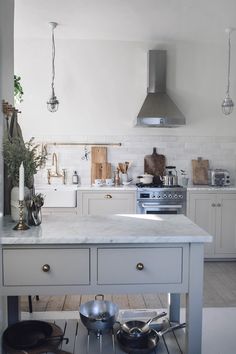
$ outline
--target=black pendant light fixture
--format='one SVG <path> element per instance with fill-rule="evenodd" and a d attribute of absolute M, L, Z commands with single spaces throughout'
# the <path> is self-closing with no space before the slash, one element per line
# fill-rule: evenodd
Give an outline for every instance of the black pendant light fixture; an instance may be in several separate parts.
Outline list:
<path fill-rule="evenodd" d="M 228 61 L 227 80 L 227 84 L 226 95 L 222 103 L 222 110 L 225 115 L 228 115 L 232 113 L 234 105 L 234 103 L 230 96 L 229 92 L 230 88 L 230 73 L 231 55 L 231 32 L 235 29 L 229 28 L 228 28 L 225 30 L 228 35 Z"/>
<path fill-rule="evenodd" d="M 59 102 L 55 94 L 54 84 L 55 76 L 55 48 L 54 29 L 59 25 L 55 22 L 50 22 L 49 24 L 52 30 L 52 75 L 51 90 L 51 94 L 49 99 L 47 102 L 47 107 L 50 112 L 55 112 L 57 111 L 59 106 Z"/>

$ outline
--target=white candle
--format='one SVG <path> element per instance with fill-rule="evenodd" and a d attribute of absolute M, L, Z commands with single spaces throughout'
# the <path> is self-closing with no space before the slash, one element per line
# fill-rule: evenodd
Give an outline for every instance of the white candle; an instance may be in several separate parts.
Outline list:
<path fill-rule="evenodd" d="M 24 200 L 24 169 L 23 162 L 22 162 L 19 169 L 19 200 L 22 201 Z"/>

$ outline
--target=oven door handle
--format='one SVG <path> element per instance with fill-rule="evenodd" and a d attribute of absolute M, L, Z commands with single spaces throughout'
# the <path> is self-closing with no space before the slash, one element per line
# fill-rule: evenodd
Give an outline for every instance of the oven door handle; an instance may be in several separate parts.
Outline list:
<path fill-rule="evenodd" d="M 161 208 L 164 209 L 180 209 L 184 206 L 180 205 L 170 205 L 172 204 L 167 205 L 151 203 L 143 203 L 141 204 L 143 208 L 155 208 L 157 207 L 161 209 Z"/>

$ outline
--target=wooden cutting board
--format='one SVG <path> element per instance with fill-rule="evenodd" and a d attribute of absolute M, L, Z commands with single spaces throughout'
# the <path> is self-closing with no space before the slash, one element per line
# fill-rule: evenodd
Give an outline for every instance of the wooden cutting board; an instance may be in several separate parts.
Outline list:
<path fill-rule="evenodd" d="M 165 173 L 165 156 L 157 153 L 156 150 L 155 146 L 153 149 L 153 153 L 150 155 L 146 155 L 144 158 L 144 173 L 146 173 L 150 174 L 154 176 L 163 176 Z"/>
<path fill-rule="evenodd" d="M 96 179 L 101 179 L 110 178 L 111 172 L 111 165 L 107 163 L 107 149 L 106 147 L 98 146 L 94 147 L 94 145 L 91 149 L 91 183 L 94 183 L 95 178 Z"/>
<path fill-rule="evenodd" d="M 94 163 L 100 163 L 107 162 L 107 149 L 108 148 L 99 146 L 94 147 L 94 145 L 91 149 L 91 162 Z"/>
<path fill-rule="evenodd" d="M 91 170 L 91 183 L 93 184 L 95 181 L 95 179 L 101 179 L 105 180 L 107 178 L 111 178 L 112 176 L 111 163 L 105 162 L 101 163 L 92 163 Z"/>
<path fill-rule="evenodd" d="M 199 156 L 197 160 L 192 160 L 192 178 L 193 184 L 198 185 L 207 185 L 208 183 L 208 174 L 209 164 L 209 160 L 204 160 L 200 157 Z"/>

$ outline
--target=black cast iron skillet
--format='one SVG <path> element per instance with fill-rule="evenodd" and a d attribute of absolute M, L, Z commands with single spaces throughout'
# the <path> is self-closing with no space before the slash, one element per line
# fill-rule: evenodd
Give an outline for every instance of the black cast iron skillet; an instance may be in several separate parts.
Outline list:
<path fill-rule="evenodd" d="M 53 324 L 54 327 L 58 327 L 58 333 L 62 333 L 59 335 L 53 335 L 53 329 L 52 325 L 48 323 L 43 321 L 33 320 L 28 320 L 24 321 L 20 321 L 10 326 L 4 331 L 2 339 L 3 340 L 3 344 L 11 348 L 18 350 L 30 349 L 39 346 L 47 344 L 53 344 L 57 347 L 63 339 L 63 334 L 61 329 L 57 326 Z"/>
<path fill-rule="evenodd" d="M 128 339 L 122 334 L 120 330 L 118 330 L 117 335 L 117 339 L 122 350 L 127 353 L 138 354 L 147 354 L 151 352 L 157 347 L 161 337 L 162 336 L 167 333 L 172 331 L 173 330 L 184 328 L 186 327 L 186 323 L 182 323 L 168 328 L 164 331 L 158 332 L 153 329 L 151 329 L 147 336 L 143 338 L 142 337 L 137 340 L 132 338 Z"/>

